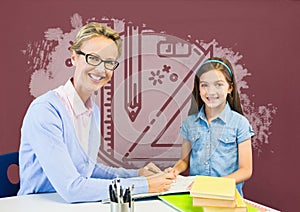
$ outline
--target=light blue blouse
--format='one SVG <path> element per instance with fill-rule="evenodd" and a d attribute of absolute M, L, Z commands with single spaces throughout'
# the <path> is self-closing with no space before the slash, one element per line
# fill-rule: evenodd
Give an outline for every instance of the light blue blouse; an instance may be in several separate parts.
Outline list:
<path fill-rule="evenodd" d="M 250 138 L 254 135 L 254 131 L 246 118 L 240 114 L 230 109 L 228 102 L 224 109 L 217 118 L 211 121 L 209 126 L 204 111 L 204 106 L 200 109 L 199 113 L 194 114 L 189 116 L 183 123 L 180 130 L 180 133 L 185 140 L 191 142 L 192 150 L 190 156 L 190 175 L 196 175 L 215 176 L 219 177 L 231 174 L 239 169 L 238 160 L 238 144 Z M 238 184 L 237 183 L 237 188 L 241 195 L 243 195 L 242 190 L 243 182 Z"/>
<path fill-rule="evenodd" d="M 113 178 L 120 177 L 122 186 L 127 187 L 134 184 L 134 193 L 145 193 L 149 190 L 146 177 L 138 177 L 138 170 L 133 169 L 113 168 L 102 164 L 98 164 L 85 153 L 78 140 L 73 123 L 68 112 L 57 95 L 54 91 L 49 91 L 32 102 L 24 118 L 21 133 L 21 141 L 19 153 L 20 181 L 20 189 L 17 195 L 23 195 L 35 193 L 56 192 L 62 196 L 68 202 L 76 202 L 97 201 L 109 198 L 109 184 L 111 184 Z M 100 136 L 100 117 L 99 109 L 94 102 L 94 106 L 90 131 L 89 143 L 95 150 L 99 150 Z"/>

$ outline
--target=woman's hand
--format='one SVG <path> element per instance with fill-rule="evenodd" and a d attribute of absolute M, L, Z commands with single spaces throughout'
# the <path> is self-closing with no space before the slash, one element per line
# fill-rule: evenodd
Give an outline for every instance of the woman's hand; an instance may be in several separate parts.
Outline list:
<path fill-rule="evenodd" d="M 173 177 L 175 180 L 180 173 L 177 169 L 173 167 L 168 167 L 170 168 L 167 168 L 163 171 L 166 173 L 172 173 L 173 175 Z"/>
<path fill-rule="evenodd" d="M 159 173 L 161 173 L 162 172 L 160 168 L 155 165 L 155 164 L 151 162 L 149 163 L 144 167 L 140 169 L 139 170 L 139 176 L 147 176 L 145 177 L 149 176 Z"/>

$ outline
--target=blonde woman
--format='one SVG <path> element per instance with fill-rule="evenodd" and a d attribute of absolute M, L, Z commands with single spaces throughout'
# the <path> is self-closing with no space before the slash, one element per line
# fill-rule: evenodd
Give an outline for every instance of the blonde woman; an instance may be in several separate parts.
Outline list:
<path fill-rule="evenodd" d="M 118 66 L 118 60 L 121 50 L 121 40 L 119 34 L 110 28 L 95 22 L 92 22 L 82 27 L 70 49 L 72 63 L 75 67 L 74 76 L 66 82 L 66 84 L 48 92 L 34 100 L 29 107 L 24 119 L 21 131 L 20 158 L 20 189 L 17 195 L 23 195 L 35 193 L 56 192 L 69 203 L 76 202 L 97 201 L 109 198 L 109 186 L 114 178 L 119 177 L 122 186 L 127 187 L 134 184 L 134 193 L 160 192 L 168 190 L 172 182 L 169 178 L 171 174 L 161 173 L 146 177 L 140 175 L 147 175 L 147 168 L 135 169 L 112 168 L 96 162 L 100 138 L 100 117 L 99 109 L 90 96 L 105 85 L 112 77 L 114 72 Z"/>

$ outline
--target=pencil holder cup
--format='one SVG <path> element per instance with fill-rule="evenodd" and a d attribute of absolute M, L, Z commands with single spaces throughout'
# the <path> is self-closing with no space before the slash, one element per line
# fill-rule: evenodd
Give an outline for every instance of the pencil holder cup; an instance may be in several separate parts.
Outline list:
<path fill-rule="evenodd" d="M 113 212 L 134 212 L 134 201 L 132 201 L 130 205 L 129 202 L 125 203 L 121 203 L 111 202 L 110 205 L 110 211 Z"/>

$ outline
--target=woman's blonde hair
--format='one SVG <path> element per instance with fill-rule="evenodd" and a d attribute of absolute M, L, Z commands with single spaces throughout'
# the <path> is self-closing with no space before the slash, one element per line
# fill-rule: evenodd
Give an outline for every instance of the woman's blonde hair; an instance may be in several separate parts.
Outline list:
<path fill-rule="evenodd" d="M 82 27 L 77 34 L 74 42 L 70 48 L 70 51 L 78 51 L 82 45 L 83 42 L 97 36 L 104 36 L 114 41 L 118 48 L 118 58 L 121 54 L 122 48 L 122 41 L 119 34 L 116 31 L 109 27 L 101 24 L 97 22 L 90 22 Z"/>

